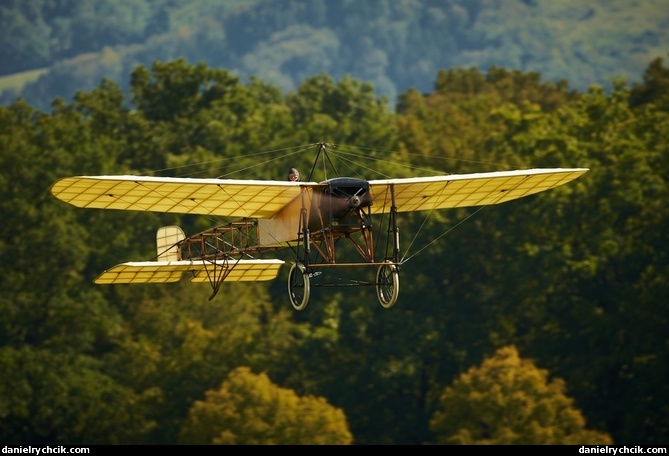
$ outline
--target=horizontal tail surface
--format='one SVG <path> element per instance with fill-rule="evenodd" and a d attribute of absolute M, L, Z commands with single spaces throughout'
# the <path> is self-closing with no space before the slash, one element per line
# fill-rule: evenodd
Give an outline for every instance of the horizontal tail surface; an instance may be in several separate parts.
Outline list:
<path fill-rule="evenodd" d="M 276 259 L 269 259 L 265 260 L 251 260 L 205 261 L 200 260 L 130 262 L 117 265 L 102 273 L 94 282 L 100 284 L 159 283 L 178 282 L 186 272 L 190 277 L 192 282 L 208 282 L 218 277 L 225 276 L 224 281 L 230 282 L 235 281 L 263 281 L 275 279 L 284 261 Z"/>

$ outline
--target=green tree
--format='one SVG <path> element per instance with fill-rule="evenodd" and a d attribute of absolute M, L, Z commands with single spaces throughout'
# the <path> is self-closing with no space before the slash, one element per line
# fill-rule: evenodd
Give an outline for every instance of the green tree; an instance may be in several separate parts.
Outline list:
<path fill-rule="evenodd" d="M 225 284 L 216 299 L 207 301 L 211 291 L 207 285 L 186 282 L 164 287 L 121 287 L 113 291 L 115 304 L 125 316 L 123 332 L 115 338 L 115 350 L 104 355 L 105 365 L 122 384 L 132 385 L 139 391 L 153 391 L 152 406 L 146 413 L 156 424 L 147 443 L 175 444 L 180 426 L 194 401 L 202 397 L 205 391 L 216 388 L 235 366 L 244 365 L 271 373 L 290 369 L 286 364 L 295 358 L 294 351 L 301 346 L 300 328 L 290 320 L 291 313 L 287 306 L 275 312 L 261 284 Z"/>
<path fill-rule="evenodd" d="M 515 347 L 509 346 L 500 349 L 491 357 L 483 361 L 480 367 L 473 367 L 458 377 L 451 386 L 446 388 L 439 399 L 438 408 L 429 424 L 438 444 L 572 444 L 596 444 L 609 445 L 613 443 L 607 434 L 586 429 L 585 420 L 579 410 L 575 408 L 573 400 L 566 395 L 565 383 L 559 378 L 549 379 L 548 372 L 538 368 L 530 361 L 521 359 Z"/>
<path fill-rule="evenodd" d="M 666 111 L 669 111 L 669 68 L 665 67 L 662 58 L 657 58 L 652 61 L 644 72 L 643 79 L 643 83 L 635 83 L 630 93 L 630 104 L 634 107 L 640 106 L 648 103 L 652 103 L 662 108 Z"/>
<path fill-rule="evenodd" d="M 330 405 L 324 398 L 309 396 L 299 397 L 294 391 L 278 387 L 272 383 L 266 374 L 253 374 L 249 368 L 241 367 L 233 370 L 218 390 L 207 391 L 205 400 L 195 402 L 191 408 L 181 432 L 180 442 L 187 444 L 238 444 L 242 445 L 257 444 L 320 444 L 339 445 L 352 443 L 352 436 L 349 432 L 344 412 Z"/>
<path fill-rule="evenodd" d="M 515 216 L 515 212 L 522 201 L 487 208 L 461 209 L 400 215 L 401 245 L 405 262 L 402 268 L 402 290 L 397 305 L 389 312 L 381 310 L 373 293 L 363 287 L 327 295 L 327 303 L 316 306 L 309 313 L 319 328 L 318 336 L 305 346 L 306 374 L 315 378 L 310 383 L 301 379 L 290 384 L 296 389 L 315 382 L 318 386 L 310 391 L 333 399 L 345 409 L 357 442 L 361 444 L 421 443 L 429 440 L 430 397 L 433 385 L 447 383 L 479 358 L 480 354 L 499 346 L 498 333 L 507 334 L 507 313 L 513 315 L 513 301 L 505 297 L 505 282 L 517 283 L 528 277 L 527 272 L 507 277 L 503 272 L 515 265 L 522 270 L 523 262 L 513 252 L 517 245 L 506 241 L 514 233 L 521 239 L 529 219 Z M 533 160 L 530 149 L 514 154 L 512 145 L 507 149 L 489 146 L 491 140 L 508 127 L 495 114 L 495 110 L 519 101 L 524 103 L 518 110 L 532 116 L 542 112 L 540 101 L 543 97 L 571 104 L 572 96 L 564 85 L 542 84 L 534 74 L 524 75 L 498 70 L 487 76 L 475 69 L 440 74 L 439 90 L 429 95 L 410 90 L 395 118 L 399 139 L 397 154 L 384 154 L 384 164 L 369 166 L 371 155 L 355 157 L 363 177 L 380 169 L 389 177 L 455 172 L 489 171 L 527 164 Z M 555 212 L 547 210 L 547 226 L 559 231 L 565 228 Z M 559 102 L 547 104 L 546 110 L 556 109 Z"/>
<path fill-rule="evenodd" d="M 17 348 L 2 346 L 0 350 L 0 368 L 4 374 L 0 387 L 0 438 L 5 444 L 24 445 L 26 441 L 34 445 L 75 444 L 123 444 L 142 443 L 155 423 L 147 418 L 147 408 L 152 391 L 137 393 L 130 387 L 120 384 L 109 375 L 105 374 L 101 361 L 89 356 L 60 353 L 54 350 L 35 348 L 28 346 Z"/>
<path fill-rule="evenodd" d="M 438 73 L 434 91 L 427 94 L 420 94 L 413 89 L 400 96 L 396 121 L 400 134 L 399 149 L 424 157 L 411 159 L 414 166 L 437 167 L 439 172 L 477 172 L 528 166 L 524 163 L 533 158 L 531 153 L 525 156 L 518 153 L 502 154 L 500 149 L 489 146 L 490 139 L 504 132 L 506 127 L 495 113 L 506 106 L 513 106 L 520 111 L 534 113 L 550 113 L 577 100 L 577 93 L 569 88 L 565 80 L 555 83 L 541 81 L 541 74 L 512 71 L 497 67 L 491 67 L 486 74 L 475 68 L 443 70 Z"/>
<path fill-rule="evenodd" d="M 148 119 L 156 121 L 169 120 L 192 115 L 198 110 L 207 106 L 214 100 L 223 96 L 238 84 L 238 78 L 228 74 L 226 71 L 209 69 L 203 62 L 195 66 L 187 65 L 185 59 L 181 58 L 167 63 L 154 62 L 151 71 L 142 66 L 137 67 L 131 76 L 132 102 L 144 115 Z"/>
<path fill-rule="evenodd" d="M 344 77 L 336 83 L 328 74 L 321 73 L 302 82 L 296 91 L 286 96 L 286 104 L 290 108 L 295 124 L 303 143 L 310 143 L 322 141 L 344 144 L 363 144 L 368 147 L 387 146 L 393 137 L 392 113 L 389 109 L 386 98 L 378 98 L 371 84 L 361 82 L 350 77 Z"/>
<path fill-rule="evenodd" d="M 499 271 L 503 286 L 497 292 L 506 298 L 490 308 L 501 323 L 494 335 L 496 345 L 513 343 L 569 383 L 571 393 L 581 406 L 590 423 L 609 432 L 616 442 L 623 444 L 639 440 L 660 443 L 668 432 L 665 419 L 668 388 L 662 379 L 666 374 L 667 356 L 662 348 L 666 343 L 665 325 L 669 307 L 663 304 L 669 282 L 666 274 L 668 261 L 665 237 L 668 213 L 666 209 L 668 165 L 667 158 L 667 113 L 651 102 L 640 108 L 630 108 L 628 88 L 619 80 L 610 94 L 595 87 L 571 104 L 549 115 L 508 107 L 496 113 L 504 118 L 505 130 L 488 144 L 507 155 L 532 156 L 539 166 L 564 166 L 569 163 L 588 167 L 592 170 L 576 182 L 514 207 L 512 215 L 515 220 L 534 220 L 521 230 L 509 230 L 504 239 L 503 257 L 524 258 Z M 527 271 L 544 271 L 536 274 Z"/>
<path fill-rule="evenodd" d="M 631 109 L 629 90 L 617 83 L 611 93 L 597 87 L 584 94 L 572 94 L 565 85 L 540 83 L 538 76 L 497 69 L 442 72 L 434 94 L 411 91 L 403 96 L 399 115 L 392 114 L 370 85 L 346 77 L 337 82 L 325 74 L 306 80 L 295 93 L 286 94 L 256 78 L 245 85 L 226 73 L 177 61 L 159 65 L 161 71 L 139 69 L 137 110 L 129 107 L 119 87 L 107 80 L 90 93 L 78 92 L 72 105 L 56 98 L 48 115 L 20 102 L 0 110 L 0 217 L 0 253 L 9 260 L 0 265 L 0 335 L 2 372 L 13 372 L 0 395 L 4 435 L 45 442 L 60 435 L 88 441 L 132 439 L 144 443 L 175 443 L 190 406 L 217 387 L 235 366 L 248 366 L 302 397 L 320 397 L 344 411 L 356 443 L 422 443 L 428 441 L 434 393 L 496 348 L 512 344 L 564 381 L 592 427 L 607 431 L 618 444 L 662 443 L 668 434 L 666 325 L 669 276 L 666 247 L 669 117 L 654 98 Z M 582 179 L 551 192 L 471 212 L 463 210 L 401 215 L 401 248 L 413 245 L 402 269 L 402 295 L 393 310 L 381 309 L 370 287 L 314 288 L 309 311 L 295 314 L 286 301 L 285 276 L 269 284 L 233 284 L 209 303 L 207 287 L 190 284 L 98 287 L 90 283 L 99 272 L 117 262 L 148 259 L 155 255 L 155 228 L 163 224 L 181 224 L 189 234 L 218 222 L 210 218 L 76 209 L 52 198 L 47 188 L 56 178 L 76 174 L 154 173 L 220 176 L 223 162 L 244 170 L 244 177 L 284 179 L 287 167 L 297 165 L 305 175 L 313 163 L 298 144 L 334 140 L 331 156 L 351 175 L 415 176 L 420 173 L 478 171 L 534 166 L 592 168 Z M 128 414 L 94 405 L 96 389 L 113 398 Z M 84 425 L 76 418 L 96 419 L 107 412 L 119 422 Z M 63 420 L 51 419 L 49 403 L 57 403 Z M 343 143 L 373 146 L 355 152 Z M 269 150 L 280 162 L 256 153 Z M 68 383 L 49 385 L 51 377 Z"/>
<path fill-rule="evenodd" d="M 12 372 L 11 383 L 20 389 L 0 389 L 3 423 L 0 437 L 20 436 L 23 442 L 68 443 L 63 438 L 81 442 L 116 443 L 125 441 L 175 443 L 178 427 L 192 402 L 219 383 L 234 365 L 242 364 L 271 371 L 279 369 L 300 331 L 288 319 L 288 309 L 274 309 L 261 285 L 252 284 L 227 293 L 206 307 L 208 290 L 188 283 L 183 287 L 99 287 L 90 283 L 98 273 L 117 262 L 151 258 L 155 253 L 155 227 L 182 221 L 156 213 L 83 210 L 66 205 L 51 196 L 48 189 L 55 180 L 69 175 L 126 174 L 171 162 L 169 152 L 196 161 L 174 136 L 164 140 L 159 133 L 179 128 L 192 132 L 194 124 L 211 122 L 214 112 L 200 105 L 192 118 L 153 120 L 127 108 L 121 90 L 113 83 L 104 80 L 96 90 L 78 93 L 72 105 L 56 98 L 51 114 L 40 113 L 21 101 L 0 110 L 0 189 L 6 197 L 1 202 L 0 254 L 14 259 L 2 267 L 0 279 L 1 298 L 0 345 L 6 355 L 0 358 L 3 372 Z M 244 109 L 248 99 L 260 106 L 277 93 L 257 82 L 252 93 L 240 84 L 229 98 L 204 92 L 220 110 Z M 184 143 L 197 147 L 206 142 L 195 134 Z M 95 396 L 95 390 L 113 399 L 119 410 Z M 274 127 L 260 128 L 257 137 L 272 133 Z M 108 413 L 115 423 L 102 422 L 98 417 Z M 261 122 L 242 128 L 245 132 L 265 125 Z M 170 90 L 162 89 L 163 99 L 174 96 Z M 48 404 L 57 404 L 59 420 Z M 281 99 L 272 106 L 280 111 Z M 208 227 L 216 221 L 206 220 Z"/>

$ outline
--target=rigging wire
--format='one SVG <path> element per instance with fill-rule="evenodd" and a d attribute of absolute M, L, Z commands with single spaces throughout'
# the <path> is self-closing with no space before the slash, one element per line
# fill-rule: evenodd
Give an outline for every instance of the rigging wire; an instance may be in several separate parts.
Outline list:
<path fill-rule="evenodd" d="M 305 152 L 314 146 L 314 144 L 282 148 L 252 153 L 248 153 L 241 155 L 230 157 L 223 157 L 218 159 L 198 162 L 177 166 L 153 170 L 137 173 L 137 175 L 154 175 L 161 172 L 180 170 L 186 168 L 190 168 L 224 162 L 233 162 L 237 160 L 273 154 L 293 150 L 294 152 L 278 156 L 255 164 L 247 168 L 237 169 L 228 173 L 215 177 L 220 178 L 256 167 L 262 166 L 268 163 L 290 156 Z M 210 172 L 212 170 L 205 170 L 203 171 L 194 171 L 190 173 L 184 173 L 176 175 L 175 177 L 186 177 Z M 219 169 L 224 166 L 218 166 Z"/>
<path fill-rule="evenodd" d="M 341 151 L 341 150 L 336 153 L 339 155 L 346 155 L 364 159 L 370 161 L 385 163 L 405 168 L 411 170 L 419 170 L 432 173 L 436 173 L 433 169 L 423 168 L 406 164 L 383 159 L 363 154 Z M 378 169 L 374 169 L 357 165 L 362 168 L 380 175 L 387 178 L 393 177 L 380 172 Z M 348 160 L 352 163 L 353 163 L 353 160 Z M 451 173 L 449 173 L 442 173 L 447 175 Z M 338 157 L 341 159 L 343 157 Z"/>
<path fill-rule="evenodd" d="M 402 258 L 400 260 L 401 265 L 405 263 L 459 226 L 459 225 L 476 214 L 486 206 L 480 208 L 475 212 L 469 215 L 468 217 L 438 236 L 411 256 L 407 257 L 414 244 L 421 234 L 428 220 L 434 209 L 430 209 L 428 213 L 424 218 L 420 226 L 414 235 Z M 347 164 L 355 164 L 357 163 L 348 158 L 345 158 L 340 155 L 345 155 L 392 164 L 415 170 L 420 170 L 434 172 L 434 170 L 429 170 L 424 168 L 407 165 L 373 157 L 366 155 L 354 153 L 347 153 L 340 150 L 333 154 L 341 161 L 346 163 L 349 169 L 354 169 Z M 368 171 L 373 171 L 387 178 L 391 177 L 376 170 L 358 164 L 356 165 Z M 419 154 L 410 154 L 413 155 L 421 155 Z M 442 192 L 446 189 L 443 187 Z"/>
<path fill-rule="evenodd" d="M 334 157 L 348 169 L 354 172 L 361 169 L 374 174 L 380 175 L 386 178 L 393 178 L 377 169 L 362 165 L 353 159 L 360 159 L 393 165 L 414 171 L 428 172 L 434 174 L 435 170 L 372 156 L 359 151 L 372 151 L 392 153 L 395 151 L 338 144 L 327 144 L 322 142 L 299 146 L 283 148 L 247 154 L 241 156 L 229 157 L 152 171 L 154 173 L 175 170 L 221 162 L 229 162 L 240 158 L 245 159 L 273 154 L 279 152 L 292 151 L 221 175 L 217 176 L 218 179 L 251 169 L 264 166 L 275 161 L 303 153 L 317 146 L 319 153 L 327 153 L 327 159 L 335 172 L 334 166 L 329 157 Z M 407 256 L 410 250 L 425 226 L 430 215 L 434 209 L 430 209 L 410 243 L 399 263 L 404 264 L 465 222 L 476 215 L 487 206 L 483 206 L 435 238 L 410 256 Z M 427 156 L 423 154 L 404 152 L 403 155 L 419 157 L 425 159 L 445 160 L 487 165 L 502 166 L 501 164 L 447 157 L 441 157 Z M 327 181 L 327 174 L 326 157 L 322 157 L 323 174 Z M 208 171 L 198 171 L 188 174 L 182 174 L 181 176 L 197 175 Z M 205 216 L 208 220 L 215 222 L 214 218 Z M 442 172 L 444 176 L 452 173 Z M 324 150 L 327 145 L 329 150 Z"/>
<path fill-rule="evenodd" d="M 462 220 L 435 238 L 427 244 L 421 248 L 412 255 L 405 259 L 407 251 L 399 263 L 404 264 L 433 244 L 446 235 L 455 229 L 463 223 L 469 219 L 474 216 L 487 207 L 487 206 L 482 206 Z M 419 229 L 419 233 L 420 231 L 427 220 L 427 216 Z"/>
<path fill-rule="evenodd" d="M 407 261 L 428 247 L 460 225 L 470 218 L 477 214 L 489 205 L 484 205 L 464 219 L 459 222 L 454 226 L 449 229 L 445 232 L 438 236 L 417 252 L 406 260 Z M 512 191 L 519 187 L 523 182 L 523 180 L 519 180 L 515 186 L 511 187 L 509 191 Z M 429 212 L 419 230 L 420 231 L 427 220 Z M 403 259 L 402 263 L 406 261 Z M 432 211 L 430 209 L 430 214 Z"/>
<path fill-rule="evenodd" d="M 259 167 L 262 167 L 269 163 L 273 162 L 280 159 L 284 159 L 287 157 L 295 155 L 304 151 L 305 150 L 297 150 L 297 151 L 278 157 L 273 158 L 239 169 L 216 177 L 219 179 L 240 172 Z"/>

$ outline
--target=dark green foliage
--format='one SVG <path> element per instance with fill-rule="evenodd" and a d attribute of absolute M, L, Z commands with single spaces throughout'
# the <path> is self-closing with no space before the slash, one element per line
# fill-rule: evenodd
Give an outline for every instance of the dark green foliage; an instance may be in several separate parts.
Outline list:
<path fill-rule="evenodd" d="M 669 69 L 665 67 L 662 58 L 657 58 L 650 63 L 643 76 L 643 83 L 638 83 L 634 84 L 630 97 L 630 104 L 635 107 L 649 103 L 655 104 L 659 107 L 666 111 L 669 110 Z"/>
<path fill-rule="evenodd" d="M 3 381 L 0 387 L 0 409 L 2 413 L 0 424 L 0 434 L 5 444 L 25 446 L 25 441 L 34 445 L 88 445 L 141 443 L 154 424 L 147 416 L 147 394 L 137 394 L 132 387 L 117 382 L 103 371 L 101 361 L 89 356 L 61 353 L 51 348 L 35 348 L 27 345 L 21 348 L 13 348 L 6 346 L 0 347 L 0 362 L 3 372 Z"/>
<path fill-rule="evenodd" d="M 106 79 L 91 91 L 79 91 L 71 103 L 55 98 L 47 114 L 20 100 L 0 109 L 1 268 L 0 275 L 0 363 L 6 379 L 0 391 L 0 440 L 17 444 L 176 443 L 190 413 L 238 367 L 266 373 L 273 384 L 300 397 L 319 397 L 343 412 L 355 444 L 435 444 L 429 425 L 445 387 L 503 346 L 513 345 L 551 375 L 560 377 L 591 429 L 611 436 L 615 444 L 664 444 L 667 436 L 667 282 L 667 202 L 669 121 L 663 100 L 661 63 L 651 62 L 644 84 L 629 88 L 618 80 L 610 93 L 598 88 L 580 94 L 564 82 L 543 82 L 538 74 L 493 68 L 486 73 L 475 68 L 440 71 L 432 93 L 404 92 L 396 114 L 370 85 L 350 77 L 334 79 L 325 72 L 308 78 L 285 95 L 276 85 L 257 79 L 244 83 L 231 73 L 178 59 L 135 68 L 128 98 L 118 84 Z M 97 286 L 90 283 L 99 272 L 119 262 L 148 260 L 155 256 L 155 231 L 160 225 L 179 224 L 190 234 L 220 222 L 211 218 L 77 209 L 54 199 L 48 188 L 58 178 L 74 175 L 150 173 L 160 175 L 283 179 L 292 165 L 308 175 L 314 156 L 310 143 L 331 142 L 332 159 L 348 175 L 370 178 L 537 167 L 589 167 L 592 171 L 565 187 L 495 207 L 401 216 L 401 248 L 408 251 L 402 268 L 400 301 L 391 309 L 381 309 L 371 287 L 317 290 L 305 312 L 294 312 L 286 300 L 285 274 L 273 283 L 227 284 L 211 302 L 207 286 L 184 283 L 153 286 Z M 643 95 L 643 102 L 629 103 L 632 98 Z"/>

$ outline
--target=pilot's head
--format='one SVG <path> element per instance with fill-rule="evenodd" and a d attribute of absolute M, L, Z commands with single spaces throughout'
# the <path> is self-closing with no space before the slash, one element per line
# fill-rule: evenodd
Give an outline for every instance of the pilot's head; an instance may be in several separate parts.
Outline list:
<path fill-rule="evenodd" d="M 295 168 L 291 168 L 288 175 L 288 179 L 291 181 L 296 182 L 300 180 L 299 172 Z"/>

